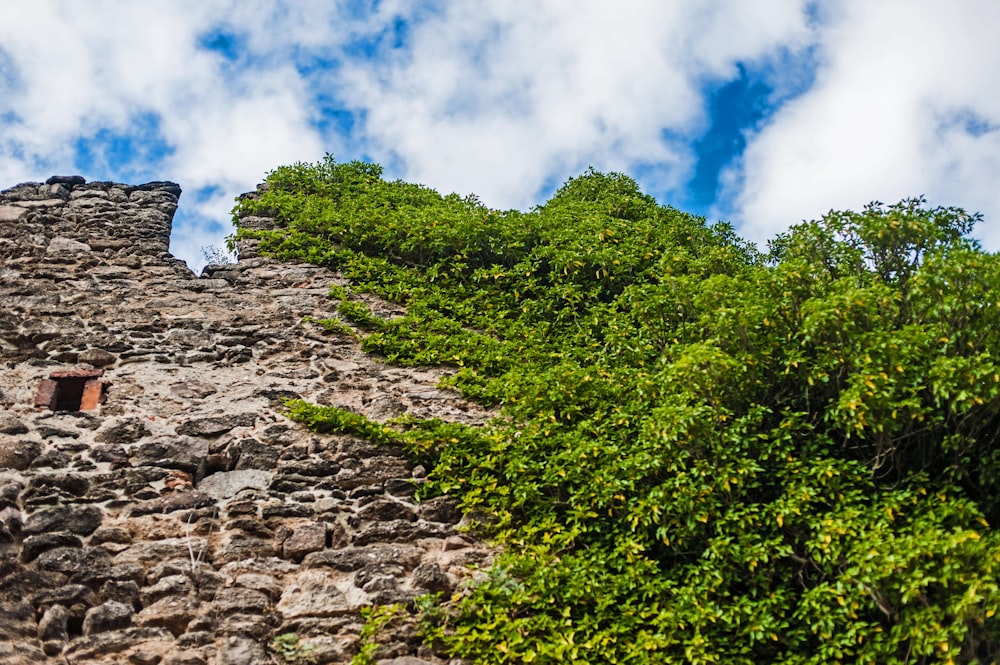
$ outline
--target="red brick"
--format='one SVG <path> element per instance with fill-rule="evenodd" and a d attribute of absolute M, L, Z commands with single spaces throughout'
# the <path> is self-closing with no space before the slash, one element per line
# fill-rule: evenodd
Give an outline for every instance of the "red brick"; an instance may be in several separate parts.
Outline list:
<path fill-rule="evenodd" d="M 85 383 L 81 400 L 80 411 L 92 410 L 96 408 L 100 403 L 104 387 L 104 385 L 100 380 L 92 379 Z"/>
<path fill-rule="evenodd" d="M 92 379 L 101 377 L 104 373 L 104 369 L 79 369 L 77 370 L 69 370 L 53 372 L 49 375 L 51 379 L 73 378 L 88 378 Z"/>
<path fill-rule="evenodd" d="M 56 381 L 49 379 L 45 379 L 40 382 L 35 398 L 34 403 L 35 408 L 47 408 L 53 411 L 56 407 L 58 394 L 58 385 Z"/>

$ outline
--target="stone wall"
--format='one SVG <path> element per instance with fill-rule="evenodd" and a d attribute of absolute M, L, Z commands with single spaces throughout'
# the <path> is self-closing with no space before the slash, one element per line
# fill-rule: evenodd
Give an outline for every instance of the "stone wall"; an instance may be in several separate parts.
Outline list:
<path fill-rule="evenodd" d="M 490 414 L 436 385 L 442 370 L 386 367 L 360 352 L 353 338 L 334 335 L 307 319 L 331 316 L 330 284 L 344 284 L 339 275 L 311 265 L 274 263 L 244 246 L 238 264 L 209 266 L 199 279 L 168 252 L 170 225 L 181 189 L 175 184 L 158 182 L 134 186 L 55 176 L 46 183 L 25 183 L 0 194 L 0 663 L 246 664 L 283 662 L 271 648 L 278 635 L 318 663 L 348 663 L 358 648 L 364 606 L 409 602 L 425 592 L 454 593 L 492 554 L 456 529 L 463 517 L 447 497 L 417 503 L 413 493 L 426 473 L 402 452 L 346 436 L 317 435 L 288 420 L 281 411 L 285 397 L 347 407 L 379 420 L 407 413 L 476 424 Z M 448 662 L 419 643 L 405 610 L 379 638 L 378 662 L 408 664 Z M 374 303 L 384 317 L 399 313 L 386 303 Z M 270 220 L 253 218 L 245 223 L 265 226 Z"/>

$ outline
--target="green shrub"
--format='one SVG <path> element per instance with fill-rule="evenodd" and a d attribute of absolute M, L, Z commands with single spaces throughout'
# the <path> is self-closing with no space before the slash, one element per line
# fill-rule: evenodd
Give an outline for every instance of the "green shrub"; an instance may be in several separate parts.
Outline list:
<path fill-rule="evenodd" d="M 405 303 L 406 317 L 375 322 L 356 304 L 343 313 L 370 327 L 363 348 L 396 363 L 453 365 L 449 383 L 476 399 L 501 406 L 500 418 L 480 428 L 406 422 L 389 427 L 343 412 L 295 403 L 292 414 L 317 428 L 408 446 L 430 460 L 430 490 L 459 496 L 467 509 L 486 511 L 505 551 L 488 575 L 456 604 L 428 614 L 426 634 L 458 656 L 485 663 L 664 663 L 995 662 L 1000 656 L 1000 538 L 993 526 L 1000 516 L 1000 260 L 964 238 L 978 218 L 953 208 L 929 208 L 920 200 L 829 215 L 777 237 L 764 257 L 736 237 L 732 230 L 657 204 L 624 175 L 589 172 L 571 180 L 546 203 L 529 213 L 491 211 L 475 200 L 381 179 L 377 166 L 328 161 L 278 169 L 260 200 L 240 202 L 243 212 L 272 211 L 284 226 L 279 232 L 238 232 L 260 238 L 264 251 L 338 267 L 357 290 Z"/>

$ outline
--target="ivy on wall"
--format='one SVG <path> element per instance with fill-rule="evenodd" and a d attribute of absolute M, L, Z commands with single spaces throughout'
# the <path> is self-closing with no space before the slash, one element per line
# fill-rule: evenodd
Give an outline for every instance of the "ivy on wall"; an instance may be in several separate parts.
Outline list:
<path fill-rule="evenodd" d="M 341 270 L 353 287 L 335 291 L 339 316 L 361 328 L 363 348 L 398 364 L 446 364 L 456 368 L 449 382 L 476 400 L 502 406 L 499 418 L 482 429 L 433 421 L 379 424 L 340 410 L 297 403 L 291 411 L 313 427 L 409 445 L 431 467 L 431 487 L 491 516 L 489 528 L 506 550 L 487 577 L 454 606 L 425 605 L 425 634 L 457 655 L 485 663 L 833 663 L 995 662 L 1000 656 L 1000 538 L 993 526 L 1000 518 L 1000 261 L 967 238 L 978 218 L 956 208 L 930 208 L 920 199 L 827 215 L 776 238 L 765 255 L 735 236 L 733 230 L 658 204 L 625 175 L 588 172 L 567 182 L 547 203 L 529 212 L 490 210 L 474 197 L 444 196 L 417 184 L 385 181 L 377 164 L 323 162 L 282 167 L 271 173 L 261 197 L 240 201 L 235 214 L 266 214 L 280 221 L 278 231 L 238 231 L 278 258 L 306 260 Z M 381 320 L 355 296 L 368 292 L 405 304 L 406 316 Z"/>

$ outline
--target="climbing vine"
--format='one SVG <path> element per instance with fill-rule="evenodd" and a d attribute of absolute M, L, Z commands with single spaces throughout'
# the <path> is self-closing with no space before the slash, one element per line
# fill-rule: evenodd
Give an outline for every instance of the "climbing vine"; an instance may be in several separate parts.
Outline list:
<path fill-rule="evenodd" d="M 1000 539 L 994 527 L 1000 515 L 1000 261 L 967 238 L 978 218 L 956 208 L 930 208 L 920 199 L 828 215 L 775 238 L 766 255 L 739 239 L 730 229 L 658 204 L 625 175 L 588 172 L 567 182 L 547 203 L 530 212 L 491 210 L 473 197 L 445 196 L 416 184 L 385 181 L 377 165 L 327 160 L 274 170 L 261 197 L 240 201 L 235 214 L 271 214 L 281 225 L 274 231 L 239 230 L 274 256 L 311 261 L 340 270 L 353 286 L 336 292 L 337 321 L 357 325 L 364 349 L 399 364 L 443 364 L 454 368 L 448 384 L 500 409 L 500 417 L 481 429 L 437 422 L 381 424 L 338 410 L 295 404 L 292 413 L 314 427 L 409 445 L 430 467 L 430 491 L 458 496 L 466 508 L 491 514 L 490 529 L 506 549 L 487 577 L 453 606 L 425 611 L 425 637 L 461 657 L 484 663 L 832 663 L 995 662 L 1000 656 Z M 381 320 L 357 296 L 369 292 L 405 305 L 405 316 Z"/>

